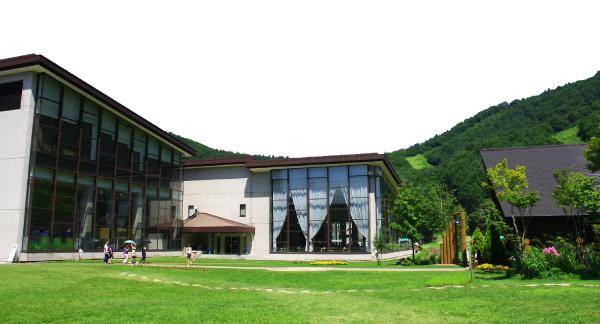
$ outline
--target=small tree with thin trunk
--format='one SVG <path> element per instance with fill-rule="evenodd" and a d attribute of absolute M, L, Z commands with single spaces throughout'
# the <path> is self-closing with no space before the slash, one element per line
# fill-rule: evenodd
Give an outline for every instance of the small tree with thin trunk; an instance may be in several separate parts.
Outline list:
<path fill-rule="evenodd" d="M 425 198 L 421 192 L 416 188 L 408 187 L 400 187 L 399 189 L 394 208 L 392 209 L 390 226 L 396 233 L 400 237 L 408 238 L 411 242 L 412 248 L 413 261 L 414 261 L 415 249 L 415 243 L 419 241 L 423 238 L 422 232 L 423 222 L 423 215 L 426 213 L 427 209 L 425 202 Z"/>
<path fill-rule="evenodd" d="M 531 213 L 536 204 L 541 198 L 539 191 L 526 191 L 529 185 L 525 173 L 526 167 L 517 165 L 514 170 L 509 168 L 506 158 L 502 162 L 497 164 L 495 168 L 490 167 L 487 171 L 487 177 L 490 182 L 481 184 L 485 187 L 496 191 L 497 198 L 501 201 L 508 203 L 511 207 L 511 216 L 516 234 L 520 239 L 519 244 L 519 248 L 522 260 L 524 260 L 525 256 L 524 241 L 527 228 L 532 220 Z M 515 207 L 518 211 L 522 226 L 522 232 L 520 236 L 514 211 Z M 525 263 L 522 261 L 523 273 L 525 273 Z"/>
<path fill-rule="evenodd" d="M 579 172 L 570 172 L 566 169 L 555 170 L 553 174 L 558 184 L 552 194 L 553 202 L 557 207 L 561 208 L 566 215 L 571 216 L 575 226 L 577 237 L 582 242 L 583 260 L 585 266 L 589 267 L 589 263 L 585 247 L 585 226 L 586 218 L 590 215 L 597 215 L 600 205 L 599 199 L 600 193 L 597 189 L 596 176 L 588 177 Z"/>

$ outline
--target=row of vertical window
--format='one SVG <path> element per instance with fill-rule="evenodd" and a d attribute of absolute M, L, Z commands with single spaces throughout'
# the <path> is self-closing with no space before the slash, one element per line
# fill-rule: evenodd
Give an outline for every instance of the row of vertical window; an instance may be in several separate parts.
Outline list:
<path fill-rule="evenodd" d="M 36 107 L 36 120 L 33 133 L 31 174 L 29 187 L 25 247 L 31 251 L 101 250 L 106 240 L 113 242 L 118 249 L 127 238 L 139 241 L 146 237 L 153 242 L 148 244 L 149 250 L 179 249 L 181 245 L 183 183 L 182 178 L 181 155 L 128 122 L 44 74 L 40 74 Z"/>
<path fill-rule="evenodd" d="M 369 243 L 368 234 L 368 165 L 353 165 L 349 166 L 323 167 L 281 170 L 272 170 L 272 186 L 273 217 L 272 224 L 273 252 L 367 252 Z"/>

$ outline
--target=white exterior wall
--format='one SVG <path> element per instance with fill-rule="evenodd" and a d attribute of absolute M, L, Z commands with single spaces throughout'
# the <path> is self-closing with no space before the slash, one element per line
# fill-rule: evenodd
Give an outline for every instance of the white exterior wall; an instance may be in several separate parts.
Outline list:
<path fill-rule="evenodd" d="M 251 254 L 260 253 L 259 251 L 264 250 L 268 253 L 269 230 L 269 213 L 270 173 L 253 173 L 244 166 L 226 166 L 222 167 L 213 167 L 184 169 L 184 210 L 187 210 L 188 206 L 197 206 L 199 211 L 228 219 L 255 227 L 255 233 L 254 237 L 248 234 L 246 244 Z M 246 205 L 246 217 L 239 217 L 241 203 Z"/>
<path fill-rule="evenodd" d="M 0 112 L 0 262 L 6 262 L 13 244 L 19 244 L 19 253 L 22 249 L 23 230 L 26 202 L 26 197 L 33 122 L 35 106 L 34 94 L 37 81 L 37 74 L 33 72 L 26 72 L 0 76 L 0 83 L 23 80 L 23 88 L 20 109 Z"/>

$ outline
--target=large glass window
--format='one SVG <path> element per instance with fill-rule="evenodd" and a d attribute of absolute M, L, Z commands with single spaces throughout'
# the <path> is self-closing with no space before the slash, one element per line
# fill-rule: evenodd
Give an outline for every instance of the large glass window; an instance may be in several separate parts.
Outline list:
<path fill-rule="evenodd" d="M 271 174 L 272 182 L 272 252 L 278 252 L 365 252 L 370 252 L 369 199 L 369 186 L 368 165 L 342 166 L 273 170 Z"/>
<path fill-rule="evenodd" d="M 115 113 L 41 72 L 36 102 L 36 112 L 33 129 L 32 161 L 24 235 L 24 249 L 31 251 L 77 251 L 80 247 L 86 251 L 102 251 L 104 243 L 108 241 L 115 244 L 115 248 L 122 248 L 124 240 L 131 239 L 140 243 L 143 238 L 157 239 L 147 248 L 157 250 L 177 249 L 181 248 L 183 186 L 181 172 L 181 153 Z M 147 167 L 150 154 L 151 168 Z"/>

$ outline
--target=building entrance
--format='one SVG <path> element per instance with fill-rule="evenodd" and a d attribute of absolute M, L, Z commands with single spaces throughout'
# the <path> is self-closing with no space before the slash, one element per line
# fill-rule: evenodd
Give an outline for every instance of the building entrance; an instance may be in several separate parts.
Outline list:
<path fill-rule="evenodd" d="M 238 236 L 234 237 L 225 237 L 225 253 L 231 253 L 240 254 L 240 238 L 241 237 Z"/>

